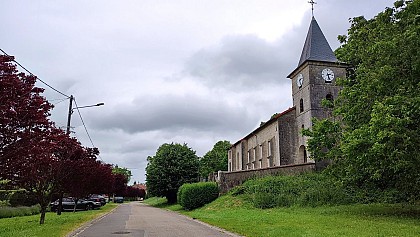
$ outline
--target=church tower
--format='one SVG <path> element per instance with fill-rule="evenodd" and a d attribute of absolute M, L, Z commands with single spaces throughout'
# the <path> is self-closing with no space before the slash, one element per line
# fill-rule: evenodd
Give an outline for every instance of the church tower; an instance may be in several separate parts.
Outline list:
<path fill-rule="evenodd" d="M 291 73 L 287 77 L 292 80 L 292 90 L 293 104 L 296 114 L 296 126 L 299 133 L 296 137 L 294 152 L 294 163 L 304 163 L 312 161 L 307 151 L 307 138 L 301 134 L 302 129 L 310 128 L 312 125 L 312 118 L 318 118 L 320 119 L 329 117 L 331 111 L 323 107 L 321 103 L 323 99 L 333 100 L 337 97 L 340 87 L 336 85 L 336 78 L 341 78 L 346 76 L 346 64 L 338 62 L 332 50 L 318 24 L 313 16 L 310 25 L 299 62 L 297 68 Z"/>

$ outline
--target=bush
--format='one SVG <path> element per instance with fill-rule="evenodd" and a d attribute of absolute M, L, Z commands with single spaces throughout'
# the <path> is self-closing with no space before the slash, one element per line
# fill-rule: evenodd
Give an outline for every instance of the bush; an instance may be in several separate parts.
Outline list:
<path fill-rule="evenodd" d="M 179 189 L 177 194 L 178 202 L 183 208 L 187 210 L 191 210 L 205 205 L 206 204 L 211 202 L 217 198 L 219 194 L 219 190 L 216 182 L 201 182 L 200 183 L 186 184 L 182 185 Z"/>
<path fill-rule="evenodd" d="M 4 201 L 7 200 L 7 201 L 9 200 L 11 196 L 16 190 L 0 190 L 0 201 Z"/>
<path fill-rule="evenodd" d="M 18 190 L 11 195 L 10 200 L 10 204 L 12 207 L 23 206 L 32 206 L 38 203 L 34 195 L 31 194 L 24 190 Z"/>
<path fill-rule="evenodd" d="M 0 218 L 8 218 L 12 217 L 25 216 L 39 214 L 40 212 L 40 206 L 38 205 L 34 205 L 29 207 L 24 206 L 18 207 L 1 207 L 0 210 Z"/>

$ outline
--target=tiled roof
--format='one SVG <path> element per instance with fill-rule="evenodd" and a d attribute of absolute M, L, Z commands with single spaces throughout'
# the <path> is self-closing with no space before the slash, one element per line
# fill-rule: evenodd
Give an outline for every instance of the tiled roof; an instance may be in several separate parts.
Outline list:
<path fill-rule="evenodd" d="M 235 146 L 241 142 L 242 141 L 244 141 L 250 137 L 254 135 L 259 131 L 263 129 L 267 126 L 273 122 L 279 120 L 277 119 L 284 115 L 295 110 L 295 107 L 292 107 L 274 116 L 269 120 L 262 125 L 257 128 L 247 135 L 242 139 L 234 143 L 231 147 L 231 148 Z"/>
<path fill-rule="evenodd" d="M 308 32 L 299 62 L 298 67 L 308 60 L 318 61 L 331 62 L 336 62 L 338 61 L 328 42 L 325 37 L 318 24 L 313 16 Z"/>

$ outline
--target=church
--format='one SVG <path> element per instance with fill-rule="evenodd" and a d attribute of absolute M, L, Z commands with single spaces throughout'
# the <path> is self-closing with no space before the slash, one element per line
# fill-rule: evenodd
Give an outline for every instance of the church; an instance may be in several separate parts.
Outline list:
<path fill-rule="evenodd" d="M 337 97 L 340 87 L 336 85 L 336 79 L 346 77 L 346 72 L 347 64 L 338 61 L 315 18 L 312 18 L 303 48 L 297 67 L 286 77 L 292 81 L 292 88 L 293 106 L 283 112 L 273 115 L 272 118 L 233 144 L 228 151 L 228 173 L 247 172 L 253 171 L 270 170 L 282 167 L 302 166 L 305 164 L 315 164 L 307 150 L 307 137 L 302 135 L 302 130 L 311 127 L 313 118 L 323 119 L 328 117 L 331 111 L 323 107 L 321 103 L 323 99 L 332 100 Z"/>

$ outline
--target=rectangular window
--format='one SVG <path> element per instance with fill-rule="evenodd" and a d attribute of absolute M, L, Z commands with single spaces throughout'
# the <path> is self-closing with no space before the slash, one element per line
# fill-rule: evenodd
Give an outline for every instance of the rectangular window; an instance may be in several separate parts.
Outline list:
<path fill-rule="evenodd" d="M 263 157 L 263 145 L 261 144 L 259 145 L 260 149 L 259 147 L 260 151 L 260 159 L 264 158 Z"/>
<path fill-rule="evenodd" d="M 250 152 L 248 149 L 247 156 L 247 163 L 250 163 Z"/>
<path fill-rule="evenodd" d="M 256 161 L 257 159 L 256 153 L 257 155 L 256 150 L 258 148 L 254 147 L 253 150 L 253 160 Z"/>
<path fill-rule="evenodd" d="M 268 141 L 268 153 L 267 153 L 269 158 L 270 157 L 272 156 L 272 151 L 271 153 L 272 148 L 271 145 L 271 141 Z"/>
<path fill-rule="evenodd" d="M 259 160 L 259 167 L 262 168 L 262 160 Z"/>
<path fill-rule="evenodd" d="M 237 153 L 236 162 L 236 170 L 240 170 L 239 156 L 239 152 Z"/>

